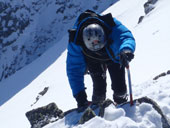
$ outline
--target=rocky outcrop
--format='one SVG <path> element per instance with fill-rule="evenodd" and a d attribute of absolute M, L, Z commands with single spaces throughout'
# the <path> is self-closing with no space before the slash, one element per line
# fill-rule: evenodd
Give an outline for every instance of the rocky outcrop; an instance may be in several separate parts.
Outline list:
<path fill-rule="evenodd" d="M 55 103 L 51 103 L 47 105 L 36 109 L 34 109 L 26 113 L 26 116 L 30 122 L 31 126 L 31 128 L 41 128 L 47 124 L 51 123 L 52 122 L 56 121 L 61 118 L 63 118 L 63 114 L 62 110 L 59 109 Z"/>
<path fill-rule="evenodd" d="M 170 70 L 166 71 L 168 72 L 164 72 L 154 77 L 153 80 L 155 80 L 159 79 L 159 78 L 170 74 Z"/>
<path fill-rule="evenodd" d="M 87 108 L 81 117 L 79 121 L 79 124 L 83 124 L 91 119 L 96 116 L 95 112 L 90 108 Z"/>
<path fill-rule="evenodd" d="M 129 102 L 116 106 L 115 105 L 114 102 L 109 99 L 107 99 L 104 103 L 98 106 L 94 107 L 91 106 L 87 108 L 84 112 L 78 112 L 77 109 L 72 109 L 65 112 L 61 112 L 63 111 L 59 109 L 55 103 L 52 103 L 46 106 L 41 107 L 36 109 L 34 109 L 26 113 L 26 115 L 31 124 L 32 128 L 40 128 L 48 124 L 49 123 L 56 121 L 65 117 L 64 120 L 66 124 L 72 126 L 76 125 L 83 124 L 96 116 L 101 116 L 99 117 L 103 118 L 105 113 L 105 108 L 112 104 L 115 106 L 115 109 L 117 108 L 121 108 L 123 109 L 125 105 L 130 105 L 130 102 Z M 138 106 L 139 105 L 143 103 L 147 103 L 152 105 L 153 109 L 155 109 L 161 117 L 162 124 L 162 128 L 170 128 L 170 124 L 169 120 L 166 116 L 162 111 L 158 104 L 153 100 L 147 97 L 144 97 L 134 100 L 134 105 Z"/>
<path fill-rule="evenodd" d="M 155 8 L 154 4 L 159 0 L 148 0 L 144 5 L 144 11 L 146 15 Z"/>
<path fill-rule="evenodd" d="M 37 103 L 40 98 L 46 94 L 49 88 L 50 87 L 46 87 L 42 90 L 44 91 L 39 92 L 38 96 L 36 97 L 36 101 L 30 106 L 32 106 Z"/>
<path fill-rule="evenodd" d="M 144 11 L 146 16 L 149 12 L 150 12 L 156 7 L 154 6 L 158 0 L 148 0 L 144 5 Z M 138 24 L 141 23 L 144 18 L 144 16 L 140 16 L 139 21 L 138 19 Z"/>

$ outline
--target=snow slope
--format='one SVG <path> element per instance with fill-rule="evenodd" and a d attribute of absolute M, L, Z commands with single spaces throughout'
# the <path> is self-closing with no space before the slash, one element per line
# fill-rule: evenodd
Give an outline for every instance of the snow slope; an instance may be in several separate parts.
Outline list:
<path fill-rule="evenodd" d="M 158 103 L 165 114 L 170 118 L 170 86 L 169 88 L 170 80 L 170 74 L 157 80 L 152 80 L 152 78 L 161 73 L 169 70 L 170 62 L 167 58 L 170 58 L 170 54 L 168 54 L 170 37 L 168 35 L 170 31 L 169 27 L 170 17 L 169 11 L 170 9 L 170 0 L 160 0 L 155 4 L 155 9 L 145 16 L 143 22 L 137 25 L 138 18 L 144 14 L 143 4 L 147 1 L 145 0 L 121 0 L 114 5 L 103 12 L 104 13 L 111 12 L 113 16 L 117 17 L 124 24 L 131 29 L 135 37 L 137 44 L 135 55 L 135 59 L 131 62 L 130 66 L 132 78 L 134 99 L 135 98 L 146 96 L 150 97 Z M 72 96 L 70 87 L 67 80 L 65 68 L 66 55 L 67 51 L 64 52 L 60 55 L 58 50 L 63 49 L 62 42 L 68 41 L 68 35 L 66 34 L 58 44 L 51 48 L 44 54 L 35 61 L 24 68 L 17 72 L 11 77 L 1 82 L 0 91 L 0 101 L 6 101 L 6 103 L 0 106 L 0 128 L 29 128 L 30 125 L 25 115 L 26 112 L 32 109 L 54 102 L 58 105 L 58 107 L 65 111 L 71 108 L 76 107 L 76 103 Z M 161 128 L 160 115 L 148 104 L 141 104 L 140 106 L 115 109 L 113 105 L 108 107 L 104 118 L 96 117 L 84 124 L 84 125 L 76 126 L 74 127 L 81 128 L 85 127 L 88 128 L 95 127 L 116 128 Z M 46 126 L 46 128 L 67 128 L 71 126 L 65 125 L 64 119 Z M 85 80 L 89 101 L 91 98 L 92 88 L 90 76 L 85 76 Z M 35 105 L 34 103 L 39 92 L 43 90 L 45 86 L 50 88 L 45 95 L 39 99 L 39 100 Z M 108 78 L 108 88 L 107 97 L 112 99 L 112 92 L 110 89 L 110 81 Z M 47 66 L 49 68 L 43 68 Z"/>

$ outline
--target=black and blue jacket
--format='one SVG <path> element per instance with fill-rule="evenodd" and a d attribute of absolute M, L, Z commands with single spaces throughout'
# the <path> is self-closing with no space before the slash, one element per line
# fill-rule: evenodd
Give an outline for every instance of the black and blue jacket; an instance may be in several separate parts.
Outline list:
<path fill-rule="evenodd" d="M 74 97 L 77 94 L 81 91 L 85 89 L 84 80 L 84 74 L 86 70 L 86 65 L 85 56 L 90 52 L 84 52 L 88 50 L 86 50 L 84 44 L 82 40 L 81 31 L 83 27 L 91 23 L 98 23 L 104 27 L 105 32 L 107 36 L 107 44 L 105 48 L 106 52 L 111 60 L 115 63 L 119 63 L 119 55 L 122 50 L 127 49 L 131 50 L 133 53 L 135 50 L 135 40 L 131 32 L 119 21 L 115 18 L 112 18 L 111 14 L 104 15 L 102 16 L 95 13 L 91 14 L 90 12 L 90 15 L 86 13 L 85 15 L 80 15 L 72 29 L 69 31 L 70 33 L 68 48 L 66 65 L 67 67 L 67 75 L 72 91 Z M 94 54 L 90 54 L 91 57 Z"/>

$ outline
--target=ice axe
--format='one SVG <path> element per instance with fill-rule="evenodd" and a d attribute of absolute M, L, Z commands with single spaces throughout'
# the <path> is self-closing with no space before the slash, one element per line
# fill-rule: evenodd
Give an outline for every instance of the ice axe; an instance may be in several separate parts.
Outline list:
<path fill-rule="evenodd" d="M 129 62 L 128 62 L 126 67 L 127 71 L 128 79 L 129 88 L 130 100 L 130 105 L 132 106 L 133 105 L 133 101 L 132 90 L 131 77 L 130 73 Z"/>

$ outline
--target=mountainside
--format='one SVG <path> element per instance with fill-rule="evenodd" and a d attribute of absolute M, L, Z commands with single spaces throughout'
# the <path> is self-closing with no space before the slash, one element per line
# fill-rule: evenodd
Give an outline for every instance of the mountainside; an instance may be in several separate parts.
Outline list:
<path fill-rule="evenodd" d="M 101 0 L 87 1 L 89 4 L 80 0 L 35 0 L 31 1 L 25 0 L 0 0 L 0 59 L 0 81 L 8 77 L 13 74 L 18 70 L 30 63 L 40 56 L 49 48 L 55 44 L 67 33 L 67 30 L 71 24 L 72 25 L 77 16 L 83 11 L 87 9 L 91 9 L 100 13 L 107 8 L 112 4 L 118 0 L 107 0 L 105 3 Z M 67 43 L 66 41 L 62 43 Z"/>
<path fill-rule="evenodd" d="M 169 45 L 170 35 L 169 37 L 170 29 L 170 12 L 170 0 L 121 0 L 105 10 L 102 14 L 110 13 L 128 27 L 132 32 L 136 41 L 136 46 L 135 57 L 130 64 L 131 77 L 132 81 L 132 89 L 134 100 L 146 96 L 156 102 L 160 109 L 169 121 L 170 117 L 170 72 L 170 62 L 169 60 L 170 56 L 169 51 L 170 43 Z M 63 44 L 63 42 L 68 42 L 68 34 L 62 35 L 62 39 L 55 44 L 34 61 L 18 71 L 13 75 L 1 81 L 0 86 L 0 128 L 30 128 L 31 125 L 25 114 L 29 111 L 49 104 L 50 103 L 55 103 L 63 112 L 76 107 L 76 103 L 74 99 L 67 79 L 66 70 L 66 62 L 67 50 L 65 50 L 67 43 Z M 90 128 L 94 127 L 101 128 L 144 128 L 170 128 L 164 126 L 159 109 L 157 111 L 152 104 L 142 103 L 135 106 L 126 105 L 123 107 L 117 108 L 113 105 L 108 106 L 105 111 L 105 115 L 102 117 L 96 116 L 84 124 L 77 125 L 73 125 L 76 114 L 72 114 L 65 118 L 60 119 L 56 122 L 52 122 L 44 127 L 45 128 Z M 92 82 L 90 76 L 86 74 L 85 79 L 85 85 L 87 89 L 88 100 L 91 100 L 92 92 Z M 108 71 L 107 73 L 107 98 L 112 99 L 111 80 L 110 82 Z M 33 33 L 37 30 L 33 24 L 27 32 Z M 40 24 L 38 25 L 42 26 L 45 24 Z M 36 23 L 40 23 L 37 20 Z"/>

